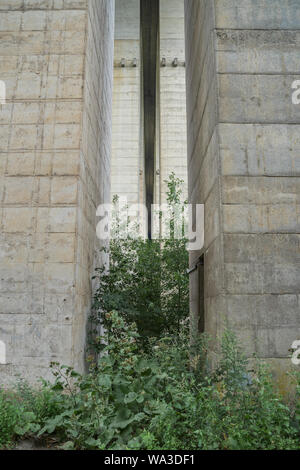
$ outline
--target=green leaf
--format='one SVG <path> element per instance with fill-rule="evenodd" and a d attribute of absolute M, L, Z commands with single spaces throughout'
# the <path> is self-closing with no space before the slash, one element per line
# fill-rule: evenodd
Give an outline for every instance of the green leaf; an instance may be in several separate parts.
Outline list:
<path fill-rule="evenodd" d="M 138 397 L 137 393 L 133 392 L 131 392 L 127 394 L 124 398 L 124 403 L 127 404 L 134 402 Z"/>
<path fill-rule="evenodd" d="M 98 378 L 98 384 L 101 386 L 106 388 L 110 388 L 112 383 L 110 376 L 105 374 L 100 374 Z"/>
<path fill-rule="evenodd" d="M 75 445 L 74 442 L 70 441 L 68 441 L 62 445 L 61 448 L 61 449 L 66 450 L 71 450 L 75 449 Z"/>

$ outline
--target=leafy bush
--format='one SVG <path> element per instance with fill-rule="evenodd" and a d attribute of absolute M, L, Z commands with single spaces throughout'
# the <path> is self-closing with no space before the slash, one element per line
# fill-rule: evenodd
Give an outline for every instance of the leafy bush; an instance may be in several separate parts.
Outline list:
<path fill-rule="evenodd" d="M 17 434 L 41 437 L 54 436 L 65 449 L 161 449 L 165 450 L 178 449 L 188 450 L 205 449 L 298 449 L 300 442 L 299 430 L 293 419 L 293 413 L 275 392 L 270 373 L 259 362 L 253 371 L 249 371 L 249 364 L 241 352 L 233 333 L 225 331 L 222 344 L 222 356 L 218 367 L 213 374 L 204 369 L 200 374 L 198 364 L 205 364 L 206 341 L 201 341 L 191 363 L 188 342 L 188 325 L 183 325 L 180 335 L 167 334 L 164 338 L 152 339 L 150 351 L 146 352 L 139 347 L 139 335 L 135 324 L 129 324 L 116 312 L 111 312 L 105 316 L 109 328 L 99 340 L 102 344 L 102 353 L 98 362 L 90 362 L 90 374 L 81 376 L 68 367 L 52 364 L 55 381 L 52 385 L 44 381 L 41 391 L 30 390 L 27 386 L 19 388 L 19 395 L 12 400 L 9 395 L 1 395 L 0 406 L 0 438 L 2 447 L 12 442 Z M 295 409 L 299 410 L 299 397 Z M 298 376 L 298 391 L 300 383 Z"/>
<path fill-rule="evenodd" d="M 13 443 L 15 435 L 15 428 L 18 422 L 20 415 L 20 410 L 15 406 L 7 393 L 0 391 L 0 448 L 5 448 L 10 447 Z"/>
<path fill-rule="evenodd" d="M 222 343 L 222 355 L 219 366 L 215 372 L 207 375 L 200 381 L 189 375 L 183 374 L 180 383 L 177 376 L 172 389 L 172 403 L 162 408 L 159 416 L 153 419 L 147 431 L 146 442 L 152 441 L 153 448 L 168 449 L 230 449 L 234 450 L 261 449 L 292 449 L 299 448 L 300 440 L 296 429 L 292 423 L 292 413 L 275 392 L 270 372 L 259 362 L 255 372 L 250 373 L 248 362 L 241 352 L 234 335 L 229 331 L 225 331 Z"/>
<path fill-rule="evenodd" d="M 299 437 L 300 435 L 300 372 L 296 372 L 292 374 L 292 379 L 293 377 L 295 384 L 296 382 L 296 397 L 295 404 L 293 412 L 293 416 L 294 426 L 296 427 Z"/>
<path fill-rule="evenodd" d="M 54 432 L 67 442 L 67 448 L 125 449 L 132 445 L 132 441 L 136 442 L 141 434 L 148 425 L 152 415 L 156 413 L 157 405 L 157 400 L 163 396 L 166 376 L 158 369 L 156 362 L 138 352 L 138 342 L 139 336 L 135 325 L 128 326 L 123 319 L 115 311 L 106 315 L 106 321 L 110 326 L 101 339 L 103 345 L 101 357 L 97 364 L 91 363 L 90 373 L 85 376 L 77 376 L 70 368 L 56 368 L 56 381 L 54 385 L 54 390 L 65 390 L 71 399 L 66 400 L 60 415 L 47 420 L 39 435 Z M 71 378 L 75 379 L 73 384 Z"/>
<path fill-rule="evenodd" d="M 61 404 L 64 400 L 63 395 L 54 392 L 54 388 L 50 386 L 44 381 L 42 381 L 42 387 L 38 387 L 34 388 L 28 385 L 26 381 L 20 379 L 16 386 L 16 390 L 12 392 L 4 391 L 0 391 L 0 448 L 5 448 L 13 446 L 15 441 L 26 435 L 37 435 L 41 428 L 41 426 L 48 418 L 56 415 L 60 410 Z"/>
<path fill-rule="evenodd" d="M 112 238 L 108 252 L 109 256 L 109 270 L 107 265 L 97 269 L 98 288 L 94 298 L 94 312 L 92 316 L 92 322 L 97 328 L 100 322 L 105 323 L 105 314 L 116 309 L 128 323 L 132 322 L 136 323 L 142 342 L 147 342 L 149 337 L 158 337 L 163 335 L 167 332 L 179 332 L 181 321 L 187 317 L 189 297 L 187 269 L 188 265 L 188 256 L 185 238 L 179 239 L 175 237 L 175 224 L 180 222 L 177 215 L 172 214 L 172 207 L 180 202 L 182 181 L 172 174 L 167 182 L 168 186 L 167 198 L 170 214 L 170 238 L 147 240 L 141 238 L 120 238 L 123 228 L 117 213 L 113 216 L 112 230 L 117 236 Z"/>

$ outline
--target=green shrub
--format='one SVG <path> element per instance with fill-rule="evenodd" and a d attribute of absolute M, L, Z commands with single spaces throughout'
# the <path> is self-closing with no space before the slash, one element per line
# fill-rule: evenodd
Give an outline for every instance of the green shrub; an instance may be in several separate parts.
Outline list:
<path fill-rule="evenodd" d="M 182 181 L 177 178 L 172 174 L 167 181 L 168 188 L 167 197 L 170 214 L 170 231 L 171 237 L 167 239 L 146 240 L 142 238 L 123 238 L 113 237 L 110 243 L 109 250 L 103 249 L 109 256 L 109 271 L 107 265 L 97 269 L 98 288 L 95 295 L 92 322 L 96 330 L 101 322 L 105 324 L 105 314 L 115 309 L 128 323 L 132 322 L 136 323 L 142 343 L 147 343 L 149 338 L 162 336 L 168 332 L 179 332 L 181 321 L 188 317 L 189 305 L 188 277 L 186 272 L 188 267 L 188 253 L 186 249 L 186 238 L 176 239 L 174 233 L 177 216 L 171 213 L 173 205 L 180 202 Z M 113 233 L 118 234 L 122 233 L 122 225 L 117 214 L 113 216 L 112 227 Z"/>
<path fill-rule="evenodd" d="M 53 369 L 57 379 L 51 390 L 64 392 L 66 398 L 60 413 L 46 420 L 38 436 L 54 433 L 66 442 L 67 448 L 95 448 L 100 449 L 107 448 L 125 448 L 129 446 L 131 440 L 139 438 L 139 433 L 143 432 L 156 408 L 156 400 L 163 394 L 164 384 L 164 376 L 157 370 L 154 362 L 139 354 L 137 340 L 139 336 L 134 324 L 129 327 L 117 313 L 113 312 L 105 316 L 110 327 L 102 339 L 104 345 L 101 358 L 97 364 L 91 364 L 91 369 L 88 375 L 80 376 L 71 369 L 57 364 L 53 364 Z"/>
<path fill-rule="evenodd" d="M 0 392 L 0 447 L 2 448 L 14 446 L 15 442 L 25 436 L 36 436 L 40 430 L 45 421 L 51 417 L 55 416 L 60 412 L 61 406 L 65 399 L 64 395 L 58 393 L 44 381 L 42 381 L 42 386 L 34 388 L 29 386 L 27 382 L 23 380 L 19 380 L 14 391 L 4 391 Z"/>
<path fill-rule="evenodd" d="M 291 410 L 283 402 L 275 391 L 270 372 L 259 361 L 255 371 L 250 372 L 248 362 L 241 352 L 235 336 L 229 331 L 225 331 L 222 343 L 222 355 L 219 366 L 215 373 L 206 375 L 199 380 L 188 372 L 178 375 L 178 370 L 172 365 L 167 369 L 165 362 L 165 357 L 169 350 L 164 348 L 156 353 L 162 356 L 161 362 L 169 375 L 165 399 L 168 391 L 170 400 L 165 402 L 161 407 L 159 415 L 153 418 L 144 437 L 144 443 L 151 442 L 160 449 L 257 449 L 294 449 L 299 448 L 300 440 L 296 430 L 292 423 Z M 182 356 L 186 358 L 186 352 L 182 350 Z"/>
<path fill-rule="evenodd" d="M 13 401 L 7 393 L 0 391 L 0 449 L 11 447 L 13 443 L 15 436 L 15 428 L 18 423 L 21 414 L 21 410 L 15 405 Z"/>
<path fill-rule="evenodd" d="M 183 325 L 180 334 L 167 334 L 162 338 L 151 340 L 149 350 L 140 349 L 138 328 L 132 323 L 128 324 L 116 311 L 106 315 L 107 330 L 99 340 L 102 344 L 102 352 L 99 361 L 90 363 L 90 373 L 82 376 L 68 367 L 53 363 L 52 367 L 55 378 L 54 384 L 43 382 L 41 390 L 33 390 L 23 383 L 19 384 L 18 391 L 14 395 L 1 393 L 0 398 L 0 442 L 2 447 L 12 446 L 13 442 L 21 436 L 34 436 L 38 438 L 52 436 L 66 449 L 160 449 L 164 450 L 247 449 L 263 450 L 274 449 L 299 449 L 299 395 L 296 404 L 295 413 L 286 406 L 274 389 L 270 372 L 258 362 L 256 367 L 250 371 L 248 362 L 241 352 L 235 336 L 231 332 L 225 331 L 222 343 L 222 354 L 219 365 L 213 373 L 205 369 L 206 341 L 199 342 L 191 361 L 188 339 L 188 325 Z M 300 382 L 298 377 L 298 394 L 300 390 Z"/>

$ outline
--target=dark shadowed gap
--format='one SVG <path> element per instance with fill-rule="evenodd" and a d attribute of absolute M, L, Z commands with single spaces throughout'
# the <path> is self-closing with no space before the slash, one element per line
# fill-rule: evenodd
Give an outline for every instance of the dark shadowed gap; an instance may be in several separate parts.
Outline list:
<path fill-rule="evenodd" d="M 205 277 L 204 254 L 201 255 L 201 256 L 195 259 L 192 254 L 190 257 L 190 263 L 191 267 L 189 271 L 190 308 L 190 316 L 191 322 L 190 326 L 191 330 L 191 344 L 195 344 L 199 335 L 205 331 L 205 308 L 204 289 Z"/>
<path fill-rule="evenodd" d="M 199 324 L 198 322 L 199 333 L 204 333 L 205 329 L 205 313 L 204 292 L 204 253 L 200 258 L 198 268 L 198 280 L 199 286 L 198 284 L 199 296 Z"/>
<path fill-rule="evenodd" d="M 144 149 L 145 171 L 146 204 L 148 212 L 148 238 L 151 239 L 152 230 L 151 223 L 151 206 L 154 201 L 154 190 L 155 158 L 156 110 L 156 93 L 158 41 L 159 39 L 159 0 L 141 0 L 141 34 L 142 62 L 143 66 L 142 70 L 143 92 L 144 130 Z"/>

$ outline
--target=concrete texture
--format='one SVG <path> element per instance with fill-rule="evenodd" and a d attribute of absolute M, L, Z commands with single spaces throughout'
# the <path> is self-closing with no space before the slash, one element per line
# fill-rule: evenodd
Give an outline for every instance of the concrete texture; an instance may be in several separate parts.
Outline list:
<path fill-rule="evenodd" d="M 160 67 L 159 82 L 159 121 L 157 130 L 159 143 L 159 151 L 157 151 L 157 166 L 160 170 L 160 174 L 157 175 L 156 202 L 166 203 L 166 196 L 167 186 L 164 181 L 168 179 L 169 175 L 173 172 L 184 182 L 183 187 L 183 197 L 187 199 L 187 146 L 186 123 L 186 89 L 185 74 L 184 19 L 184 0 L 160 0 L 160 59 L 166 58 L 166 67 Z M 175 67 L 171 64 L 176 57 L 179 65 Z"/>
<path fill-rule="evenodd" d="M 255 353 L 269 361 L 282 382 L 282 363 L 290 367 L 289 350 L 293 341 L 300 338 L 300 263 L 299 252 L 300 214 L 299 204 L 300 184 L 299 151 L 300 107 L 292 104 L 292 81 L 299 79 L 298 48 L 300 29 L 300 3 L 295 1 L 217 0 L 185 1 L 186 25 L 189 194 L 192 202 L 205 203 L 205 330 L 215 338 L 214 351 L 218 351 L 219 337 L 226 323 L 235 330 L 249 355 Z M 198 254 L 191 255 L 191 263 Z"/>
<path fill-rule="evenodd" d="M 0 58 L 1 80 L 5 80 L 7 91 L 7 103 L 1 108 L 0 167 L 0 221 L 1 225 L 0 246 L 1 268 L 0 299 L 0 339 L 6 343 L 7 365 L 0 365 L 0 382 L 4 385 L 15 380 L 16 373 L 33 382 L 39 376 L 49 377 L 49 361 L 57 361 L 71 365 L 80 371 L 84 371 L 84 353 L 87 316 L 91 302 L 91 275 L 94 267 L 96 212 L 97 205 L 109 198 L 112 75 L 114 2 L 102 0 L 47 0 L 0 1 Z"/>
<path fill-rule="evenodd" d="M 140 202 L 141 178 L 140 172 L 143 168 L 143 163 L 141 117 L 141 72 L 140 41 L 140 0 L 129 0 L 125 2 L 121 0 L 117 0 L 115 13 L 114 70 L 113 103 L 112 149 L 111 168 L 111 197 L 116 194 L 127 198 L 128 202 L 134 204 Z M 122 58 L 126 61 L 124 69 L 120 66 Z M 133 67 L 133 59 L 137 60 L 136 67 Z"/>
<path fill-rule="evenodd" d="M 115 32 L 114 73 L 113 106 L 112 163 L 111 195 L 126 197 L 129 203 L 145 203 L 145 183 L 142 94 L 140 48 L 141 50 L 140 17 L 140 0 L 116 0 Z M 160 43 L 157 60 L 166 59 L 166 67 L 158 66 L 157 89 L 156 142 L 154 204 L 165 203 L 166 184 L 164 182 L 174 170 L 176 176 L 184 180 L 184 197 L 187 197 L 187 153 L 186 130 L 186 110 L 184 24 L 184 0 L 160 0 Z M 172 67 L 173 58 L 178 58 L 178 67 Z M 133 58 L 137 58 L 137 67 L 132 67 Z M 125 67 L 121 68 L 121 58 L 125 58 Z"/>

